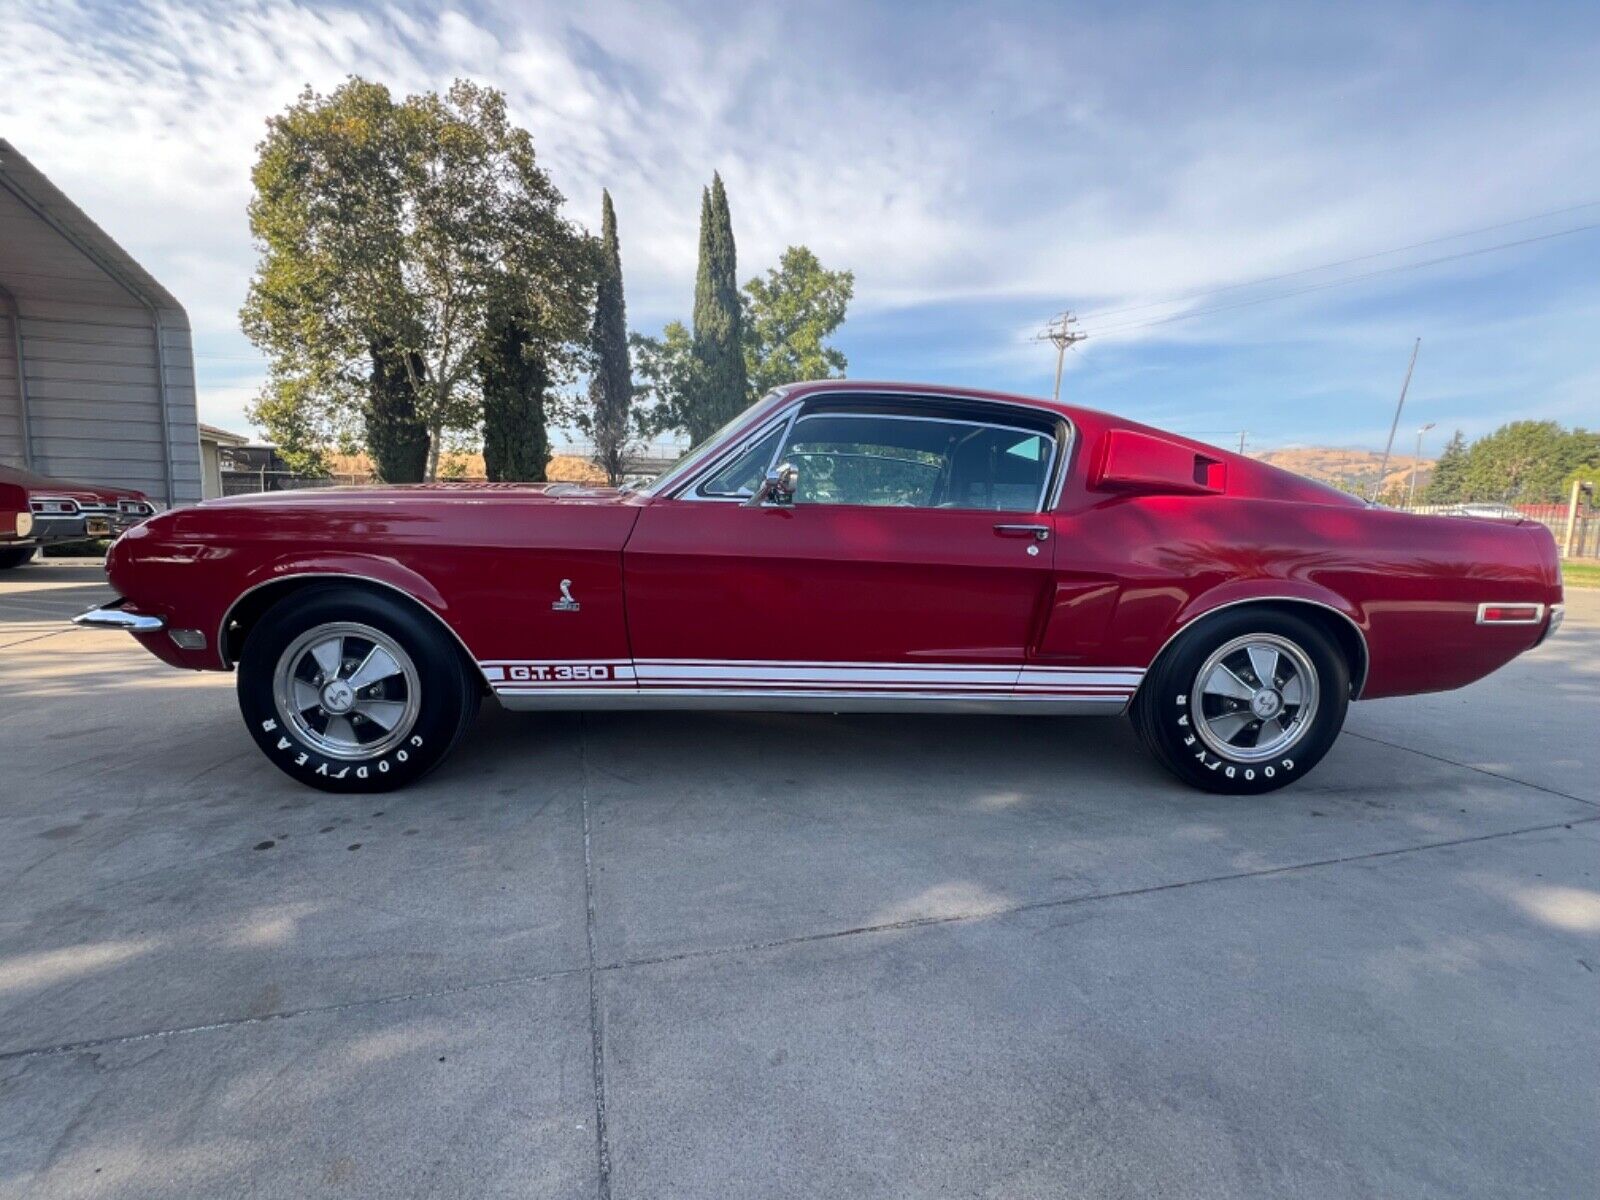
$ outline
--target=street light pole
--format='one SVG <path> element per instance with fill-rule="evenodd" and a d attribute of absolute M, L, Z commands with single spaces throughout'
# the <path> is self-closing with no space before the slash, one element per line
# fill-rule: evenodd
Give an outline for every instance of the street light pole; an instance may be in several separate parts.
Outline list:
<path fill-rule="evenodd" d="M 1417 439 L 1416 450 L 1411 467 L 1407 504 L 1408 509 L 1413 505 L 1415 496 L 1417 471 L 1421 454 L 1423 435 L 1436 426 L 1430 422 L 1420 427 L 1417 431 Z"/>

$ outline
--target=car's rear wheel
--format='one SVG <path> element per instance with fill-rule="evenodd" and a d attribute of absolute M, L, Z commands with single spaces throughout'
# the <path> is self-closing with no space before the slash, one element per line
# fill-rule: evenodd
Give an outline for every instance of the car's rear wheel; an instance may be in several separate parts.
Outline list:
<path fill-rule="evenodd" d="M 1317 624 L 1279 610 L 1245 608 L 1224 612 L 1187 630 L 1158 660 L 1135 700 L 1133 718 L 1142 740 L 1166 769 L 1194 786 L 1224 794 L 1256 794 L 1274 790 L 1302 777 L 1325 755 L 1341 730 L 1349 700 L 1349 668 L 1338 646 Z"/>
<path fill-rule="evenodd" d="M 477 711 L 481 692 L 468 664 L 444 631 L 401 599 L 354 587 L 336 585 L 292 593 L 263 615 L 247 637 L 237 668 L 240 709 L 257 744 L 280 769 L 300 781 L 327 791 L 370 792 L 389 790 L 417 779 L 440 762 L 462 737 Z"/>
<path fill-rule="evenodd" d="M 14 547 L 0 550 L 0 570 L 11 569 L 25 564 L 33 558 L 35 553 L 35 547 L 29 546 L 27 547 Z"/>

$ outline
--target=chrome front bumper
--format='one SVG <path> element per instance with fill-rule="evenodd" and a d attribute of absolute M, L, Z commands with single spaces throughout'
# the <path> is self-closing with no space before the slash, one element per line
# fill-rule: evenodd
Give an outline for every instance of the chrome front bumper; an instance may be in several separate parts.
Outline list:
<path fill-rule="evenodd" d="M 72 618 L 72 623 L 80 627 L 113 630 L 139 634 L 156 633 L 165 629 L 165 620 L 159 617 L 129 612 L 113 607 L 92 609 Z"/>

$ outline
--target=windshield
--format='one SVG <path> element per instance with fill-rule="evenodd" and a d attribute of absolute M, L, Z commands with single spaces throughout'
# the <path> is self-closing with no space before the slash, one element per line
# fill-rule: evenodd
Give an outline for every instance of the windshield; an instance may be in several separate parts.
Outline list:
<path fill-rule="evenodd" d="M 676 484 L 700 466 L 716 448 L 720 447 L 728 434 L 751 419 L 753 415 L 768 407 L 784 395 L 783 389 L 775 389 L 748 407 L 722 426 L 697 446 L 691 448 L 661 475 L 641 490 L 647 495 L 657 495 Z"/>

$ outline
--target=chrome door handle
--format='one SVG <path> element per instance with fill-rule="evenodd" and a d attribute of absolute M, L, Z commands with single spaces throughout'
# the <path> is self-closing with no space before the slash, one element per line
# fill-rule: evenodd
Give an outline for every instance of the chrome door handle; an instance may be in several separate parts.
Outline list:
<path fill-rule="evenodd" d="M 1048 540 L 1050 533 L 1050 527 L 1046 525 L 1030 524 L 997 524 L 993 527 L 997 535 L 1004 537 L 1028 537 L 1040 541 Z"/>

